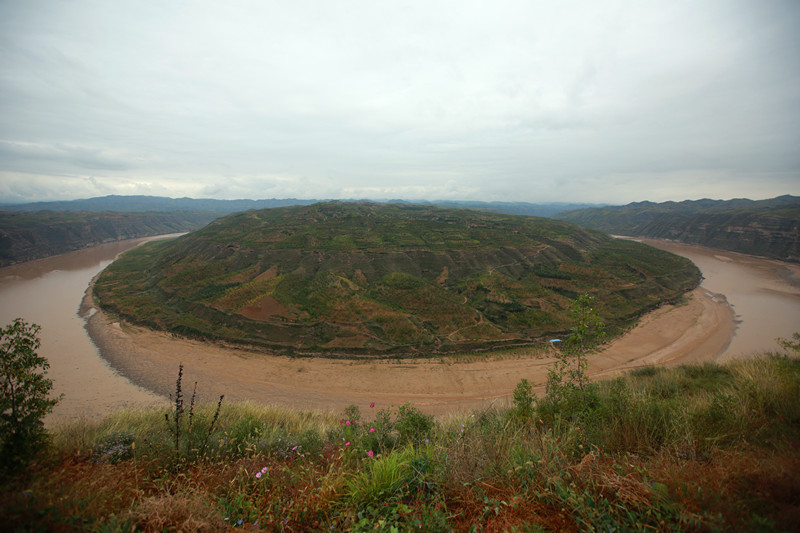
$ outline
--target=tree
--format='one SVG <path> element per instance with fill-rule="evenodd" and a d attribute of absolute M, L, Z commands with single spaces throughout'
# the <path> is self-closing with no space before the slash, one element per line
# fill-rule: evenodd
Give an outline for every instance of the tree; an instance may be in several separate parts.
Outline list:
<path fill-rule="evenodd" d="M 571 404 L 575 398 L 579 400 L 578 409 L 585 408 L 585 392 L 584 388 L 587 380 L 586 372 L 588 367 L 587 354 L 605 340 L 605 325 L 594 308 L 594 298 L 586 294 L 578 296 L 570 305 L 570 310 L 574 323 L 572 330 L 557 358 L 553 368 L 548 371 L 547 394 L 556 404 L 563 403 Z"/>
<path fill-rule="evenodd" d="M 52 381 L 44 376 L 49 366 L 46 359 L 36 353 L 40 345 L 38 334 L 41 328 L 35 324 L 28 324 L 19 317 L 14 322 L 5 328 L 0 328 L 0 358 L 2 386 L 0 425 L 0 457 L 3 466 L 14 468 L 21 465 L 44 444 L 46 434 L 44 428 L 43 417 L 50 412 L 61 398 L 49 398 L 53 385 Z"/>

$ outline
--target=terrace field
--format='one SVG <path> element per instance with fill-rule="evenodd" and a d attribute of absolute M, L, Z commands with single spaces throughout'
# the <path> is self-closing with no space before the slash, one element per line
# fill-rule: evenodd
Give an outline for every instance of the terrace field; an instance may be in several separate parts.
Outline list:
<path fill-rule="evenodd" d="M 547 219 L 422 206 L 331 202 L 312 205 L 249 211 L 220 218 L 203 229 L 169 242 L 152 243 L 125 254 L 99 277 L 93 290 L 102 307 L 127 321 L 189 337 L 228 342 L 285 354 L 358 355 L 437 354 L 531 344 L 565 333 L 570 327 L 568 305 L 578 294 L 587 293 L 596 298 L 599 312 L 613 333 L 647 311 L 677 299 L 700 282 L 700 271 L 688 260 L 639 243 L 614 239 L 604 233 L 582 229 L 569 223 Z"/>

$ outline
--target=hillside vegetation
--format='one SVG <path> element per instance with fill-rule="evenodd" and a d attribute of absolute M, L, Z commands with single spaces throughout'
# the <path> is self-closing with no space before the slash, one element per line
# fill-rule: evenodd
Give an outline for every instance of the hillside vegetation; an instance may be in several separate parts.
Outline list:
<path fill-rule="evenodd" d="M 53 431 L 51 448 L 19 476 L 0 478 L 0 520 L 8 530 L 35 531 L 421 531 L 436 532 L 459 531 L 796 531 L 800 505 L 800 364 L 797 358 L 772 356 L 727 364 L 641 369 L 611 381 L 586 385 L 580 405 L 559 402 L 548 396 L 534 400 L 522 382 L 514 393 L 514 406 L 489 408 L 436 421 L 412 406 L 359 405 L 338 414 L 296 411 L 251 404 L 196 405 L 177 388 L 172 411 L 154 409 L 122 411 L 97 424 L 80 421 Z"/>
<path fill-rule="evenodd" d="M 568 303 L 580 293 L 588 293 L 599 301 L 599 312 L 613 330 L 666 301 L 676 300 L 699 283 L 700 273 L 689 260 L 637 243 L 614 239 L 605 234 L 550 219 L 408 205 L 333 202 L 239 213 L 216 220 L 201 230 L 169 242 L 153 243 L 126 253 L 100 276 L 93 291 L 102 307 L 132 322 L 188 336 L 240 343 L 289 353 L 344 354 L 423 354 L 482 349 L 496 346 L 526 344 L 568 330 Z"/>
<path fill-rule="evenodd" d="M 656 203 L 644 202 L 612 207 L 593 208 L 557 213 L 556 218 L 573 222 L 585 227 L 620 235 L 667 239 L 795 262 L 800 261 L 800 197 L 786 195 L 769 200 L 754 201 L 745 199 L 722 201 L 709 200 Z"/>
<path fill-rule="evenodd" d="M 323 200 L 294 199 L 296 198 L 250 200 L 246 199 L 226 200 L 203 198 L 176 198 L 136 195 L 110 195 L 108 196 L 66 201 L 55 201 L 0 205 L 0 209 L 12 211 L 92 211 L 139 212 L 204 211 L 222 213 L 231 213 L 249 210 L 312 204 Z M 536 204 L 525 202 L 507 202 L 457 201 L 426 201 L 418 203 L 450 208 L 465 208 L 510 214 L 541 216 L 547 217 L 559 212 L 593 206 L 594 204 L 555 202 Z M 390 203 L 407 204 L 413 203 L 402 200 L 389 200 Z"/>
<path fill-rule="evenodd" d="M 47 257 L 104 243 L 163 234 L 185 232 L 200 228 L 219 215 L 199 212 L 181 212 L 165 213 L 65 212 L 41 211 L 33 213 L 0 211 L 0 267 Z"/>

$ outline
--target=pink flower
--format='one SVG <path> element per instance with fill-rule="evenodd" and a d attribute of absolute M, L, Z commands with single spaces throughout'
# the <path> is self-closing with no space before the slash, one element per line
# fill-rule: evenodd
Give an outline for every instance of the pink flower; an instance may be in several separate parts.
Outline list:
<path fill-rule="evenodd" d="M 268 470 L 268 468 L 267 467 L 263 467 L 261 471 L 262 474 L 266 474 Z"/>
<path fill-rule="evenodd" d="M 370 427 L 369 432 L 370 433 L 371 433 L 375 432 L 375 428 L 374 427 Z"/>
<path fill-rule="evenodd" d="M 292 449 L 292 451 L 294 451 L 300 446 L 298 445 L 299 446 L 294 446 Z"/>
<path fill-rule="evenodd" d="M 371 450 L 370 449 L 367 453 L 367 454 L 369 457 L 373 457 L 374 456 L 374 452 Z"/>
<path fill-rule="evenodd" d="M 347 441 L 346 444 L 346 446 L 350 446 L 351 442 L 349 441 Z"/>
<path fill-rule="evenodd" d="M 375 404 L 376 403 L 372 402 L 370 404 L 370 408 L 374 408 Z"/>
<path fill-rule="evenodd" d="M 346 426 L 350 426 L 351 425 L 351 421 L 349 420 L 347 420 L 345 424 Z"/>
<path fill-rule="evenodd" d="M 260 473 L 259 471 L 256 475 L 256 478 L 260 478 L 262 475 L 261 471 Z"/>

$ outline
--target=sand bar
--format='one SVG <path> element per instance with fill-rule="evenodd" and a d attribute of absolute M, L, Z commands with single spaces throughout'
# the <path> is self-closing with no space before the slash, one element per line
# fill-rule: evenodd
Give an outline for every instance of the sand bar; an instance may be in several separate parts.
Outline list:
<path fill-rule="evenodd" d="M 198 382 L 198 395 L 212 401 L 222 394 L 229 400 L 252 400 L 291 407 L 340 410 L 351 404 L 364 406 L 374 401 L 379 406 L 400 405 L 409 401 L 427 412 L 437 414 L 509 404 L 511 392 L 520 379 L 525 378 L 542 388 L 555 351 L 552 347 L 549 354 L 534 350 L 500 358 L 460 360 L 453 358 L 372 360 L 340 360 L 275 356 L 186 339 L 118 322 L 101 312 L 96 312 L 87 323 L 91 337 L 114 368 L 137 384 L 162 395 L 173 393 L 179 364 L 184 364 L 184 383 Z M 667 305 L 647 315 L 628 333 L 591 358 L 590 374 L 599 377 L 612 375 L 626 369 L 649 364 L 672 364 L 713 359 L 727 347 L 733 332 L 733 312 L 723 297 L 697 287 L 681 305 Z"/>

